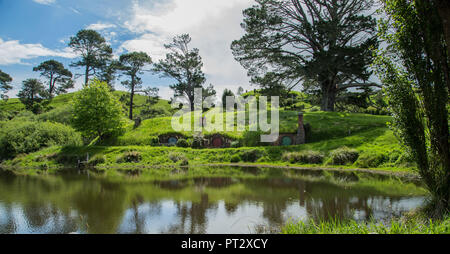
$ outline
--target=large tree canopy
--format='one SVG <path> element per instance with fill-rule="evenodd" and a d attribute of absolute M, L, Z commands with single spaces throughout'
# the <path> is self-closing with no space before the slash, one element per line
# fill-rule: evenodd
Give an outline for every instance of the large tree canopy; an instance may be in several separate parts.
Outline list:
<path fill-rule="evenodd" d="M 72 74 L 69 70 L 65 68 L 63 64 L 57 61 L 53 60 L 49 60 L 42 63 L 38 66 L 33 68 L 33 71 L 37 72 L 41 72 L 41 75 L 49 80 L 49 83 L 47 91 L 49 98 L 53 98 L 54 94 L 59 94 L 66 93 L 68 89 L 75 87 L 72 80 Z"/>
<path fill-rule="evenodd" d="M 203 97 L 215 95 L 215 90 L 210 86 L 206 88 L 202 87 L 206 80 L 205 76 L 202 70 L 203 64 L 198 48 L 190 49 L 188 44 L 191 42 L 191 38 L 187 33 L 174 38 L 172 43 L 165 45 L 165 47 L 171 52 L 166 55 L 166 59 L 159 61 L 159 63 L 155 64 L 154 70 L 163 74 L 163 76 L 169 77 L 174 79 L 178 82 L 170 87 L 175 91 L 175 96 L 185 96 L 191 104 L 191 110 L 194 110 L 194 88 L 203 88 Z"/>
<path fill-rule="evenodd" d="M 8 97 L 4 94 L 7 92 L 11 89 L 12 89 L 12 86 L 10 84 L 12 81 L 12 79 L 10 75 L 0 70 L 0 97 L 3 99 L 7 99 Z"/>
<path fill-rule="evenodd" d="M 152 63 L 151 57 L 146 54 L 148 53 L 142 52 L 133 52 L 125 54 L 120 56 L 119 65 L 118 69 L 122 71 L 126 75 L 130 78 L 129 79 L 121 83 L 130 90 L 130 101 L 129 118 L 133 121 L 133 101 L 135 93 L 139 91 L 142 87 L 142 79 L 137 75 L 143 74 L 144 69 L 143 68 L 147 65 Z"/>
<path fill-rule="evenodd" d="M 111 63 L 112 55 L 112 50 L 111 46 L 107 44 L 105 39 L 97 32 L 93 30 L 80 30 L 75 37 L 71 37 L 69 45 L 75 52 L 81 55 L 81 60 L 77 62 L 71 63 L 73 67 L 85 67 L 85 84 L 88 84 L 90 77 L 95 76 L 102 79 L 110 79 L 112 75 L 111 71 L 113 70 L 109 68 Z"/>
<path fill-rule="evenodd" d="M 368 15 L 373 5 L 373 0 L 256 0 L 256 5 L 243 11 L 244 21 L 241 25 L 246 34 L 240 39 L 232 43 L 231 47 L 236 60 L 246 69 L 253 82 L 265 88 L 274 89 L 282 85 L 289 90 L 306 81 L 315 84 L 322 96 L 322 110 L 333 111 L 336 95 L 340 92 L 352 87 L 356 87 L 376 85 L 368 82 L 371 73 L 368 68 L 372 60 L 371 47 L 377 46 L 376 31 L 376 20 Z"/>

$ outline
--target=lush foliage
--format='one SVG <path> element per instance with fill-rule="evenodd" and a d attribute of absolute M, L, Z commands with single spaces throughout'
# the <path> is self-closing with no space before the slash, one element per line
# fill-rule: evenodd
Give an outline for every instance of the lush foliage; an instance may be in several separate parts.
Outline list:
<path fill-rule="evenodd" d="M 233 42 L 231 47 L 235 57 L 247 71 L 253 82 L 274 94 L 278 93 L 285 88 L 289 91 L 299 83 L 303 83 L 304 88 L 307 84 L 322 95 L 321 106 L 323 111 L 334 111 L 334 106 L 337 94 L 351 87 L 364 87 L 377 85 L 367 82 L 371 74 L 368 68 L 371 62 L 371 47 L 377 47 L 376 26 L 375 19 L 366 14 L 373 8 L 373 1 L 369 0 L 343 1 L 322 1 L 316 0 L 310 1 L 288 0 L 256 0 L 257 4 L 244 11 L 244 21 L 242 26 L 246 34 L 239 40 Z"/>
<path fill-rule="evenodd" d="M 379 52 L 377 62 L 378 73 L 381 79 L 387 86 L 388 102 L 394 117 L 392 126 L 417 163 L 418 169 L 433 196 L 433 203 L 436 207 L 433 212 L 438 215 L 450 209 L 450 139 L 448 119 L 449 91 L 450 87 L 449 66 L 450 60 L 446 45 L 450 43 L 450 40 L 446 42 L 443 30 L 443 23 L 438 12 L 438 7 L 434 1 L 420 0 L 415 1 L 397 0 L 383 0 L 384 8 L 391 21 L 382 22 L 380 26 L 380 35 L 388 45 L 386 49 Z"/>
<path fill-rule="evenodd" d="M 34 152 L 44 147 L 69 145 L 73 146 L 82 144 L 82 140 L 80 134 L 76 132 L 70 127 L 58 123 L 41 122 L 10 121 L 0 127 L 0 159 L 10 158 L 20 154 L 24 154 Z"/>
<path fill-rule="evenodd" d="M 94 137 L 98 136 L 102 139 L 108 137 L 120 135 L 124 130 L 125 124 L 119 101 L 117 99 L 110 91 L 106 83 L 94 80 L 80 91 L 74 98 L 73 111 L 73 126 L 87 137 Z"/>

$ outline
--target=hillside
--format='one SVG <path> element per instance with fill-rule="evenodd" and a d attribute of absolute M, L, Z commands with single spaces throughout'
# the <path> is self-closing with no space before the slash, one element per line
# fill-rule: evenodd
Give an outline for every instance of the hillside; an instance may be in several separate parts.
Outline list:
<path fill-rule="evenodd" d="M 25 111 L 25 107 L 18 98 L 11 98 L 4 102 L 0 102 L 0 112 L 10 114 L 16 114 Z M 76 92 L 73 93 L 63 94 L 55 97 L 51 100 L 48 106 L 49 110 L 56 110 L 61 109 L 67 106 L 72 100 Z M 145 96 L 136 93 L 134 100 L 134 111 L 135 115 L 139 115 L 145 104 L 146 98 Z M 155 108 L 159 108 L 163 112 L 167 112 L 167 116 L 173 111 L 170 104 L 167 100 L 160 99 L 156 104 L 151 107 Z M 123 91 L 113 91 L 114 95 L 119 99 L 123 96 L 125 96 L 130 93 Z M 124 109 L 124 113 L 128 113 L 129 106 L 123 105 Z M 126 105 L 126 101 L 122 103 Z"/>

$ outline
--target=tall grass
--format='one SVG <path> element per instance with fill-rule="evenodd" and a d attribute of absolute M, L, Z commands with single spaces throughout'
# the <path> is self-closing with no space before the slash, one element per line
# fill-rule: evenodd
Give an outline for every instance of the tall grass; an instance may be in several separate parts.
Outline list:
<path fill-rule="evenodd" d="M 343 222 L 337 219 L 333 219 L 328 221 L 322 220 L 317 222 L 313 220 L 309 220 L 305 222 L 301 221 L 297 223 L 289 222 L 282 228 L 281 233 L 284 234 L 450 234 L 450 215 L 446 219 L 439 221 L 415 219 L 405 220 L 407 221 L 392 219 L 389 223 L 376 222 L 372 221 L 368 222 L 347 221 Z"/>

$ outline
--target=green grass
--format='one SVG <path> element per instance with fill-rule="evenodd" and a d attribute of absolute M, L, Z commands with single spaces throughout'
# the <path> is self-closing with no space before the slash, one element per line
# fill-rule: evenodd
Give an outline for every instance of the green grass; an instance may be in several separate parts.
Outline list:
<path fill-rule="evenodd" d="M 5 103 L 0 102 L 0 111 L 8 112 L 13 113 L 17 113 L 25 110 L 25 106 L 22 104 L 18 98 L 11 98 Z M 67 106 L 72 100 L 74 96 L 77 92 L 73 92 L 75 93 L 62 94 L 55 97 L 51 100 L 48 106 L 52 109 L 55 109 Z M 144 106 L 146 101 L 146 97 L 140 94 L 136 94 L 134 100 L 134 115 L 139 115 Z M 169 102 L 170 101 L 160 99 L 153 107 L 157 107 L 164 108 L 168 113 L 173 111 Z M 114 91 L 114 95 L 119 98 L 124 95 L 129 93 L 122 91 Z M 128 114 L 128 106 L 124 106 L 124 113 L 127 112 Z"/>
<path fill-rule="evenodd" d="M 349 221 L 343 222 L 337 219 L 331 220 L 324 220 L 317 222 L 310 220 L 306 222 L 301 221 L 297 223 L 290 222 L 283 227 L 281 231 L 282 234 L 450 234 L 450 216 L 443 220 L 432 220 L 416 219 L 418 218 L 398 220 L 394 219 L 386 223 L 376 222 L 363 222 Z"/>
<path fill-rule="evenodd" d="M 134 129 L 134 122 L 129 121 L 125 134 L 116 138 L 103 141 L 92 147 L 65 148 L 59 147 L 49 148 L 32 154 L 20 156 L 13 160 L 2 163 L 7 166 L 34 167 L 66 167 L 67 162 L 62 163 L 60 158 L 48 156 L 54 154 L 67 157 L 78 157 L 85 156 L 88 152 L 90 156 L 105 155 L 105 162 L 99 165 L 112 166 L 125 166 L 117 163 L 117 158 L 127 151 L 139 151 L 144 157 L 139 164 L 151 166 L 160 165 L 170 165 L 174 163 L 167 158 L 167 154 L 173 151 L 184 153 L 190 165 L 213 164 L 250 163 L 241 159 L 246 152 L 256 150 L 262 155 L 252 164 L 313 167 L 337 167 L 330 164 L 330 155 L 332 151 L 345 146 L 359 152 L 359 158 L 355 163 L 339 166 L 339 168 L 375 168 L 380 170 L 397 171 L 410 171 L 415 166 L 407 160 L 403 151 L 392 131 L 388 129 L 387 124 L 392 119 L 388 116 L 380 116 L 332 112 L 306 112 L 303 120 L 312 127 L 307 136 L 307 144 L 296 146 L 282 147 L 264 146 L 229 149 L 203 149 L 202 150 L 160 147 L 151 147 L 154 139 L 160 135 L 176 133 L 172 126 L 172 117 L 162 117 L 144 120 L 140 126 Z M 324 156 L 322 164 L 309 165 L 304 162 L 294 162 L 283 160 L 283 154 L 290 152 L 318 152 Z M 280 133 L 296 133 L 298 112 L 280 110 Z M 217 132 L 246 144 L 258 144 L 259 135 L 248 135 L 244 132 L 239 132 L 235 129 L 231 131 Z M 74 93 L 56 96 L 49 106 L 59 109 L 64 109 L 70 102 Z M 236 122 L 226 123 L 226 114 L 220 114 L 213 110 L 204 114 L 211 118 L 224 118 L 224 124 L 230 127 L 235 127 Z M 6 103 L 1 104 L 0 108 L 21 109 L 21 102 L 17 99 L 11 99 Z M 145 96 L 136 95 L 136 111 L 137 115 L 145 101 Z M 51 113 L 40 115 L 42 119 L 64 119 L 55 111 L 54 117 Z M 179 133 L 192 140 L 194 131 L 183 131 Z M 156 104 L 169 110 L 170 106 L 167 101 L 161 100 Z M 116 90 L 115 94 L 119 97 L 127 93 Z M 214 131 L 203 130 L 205 135 L 218 133 Z M 195 119 L 191 118 L 191 126 Z M 35 159 L 40 156 L 44 159 Z M 68 166 L 74 166 L 73 162 Z"/>

